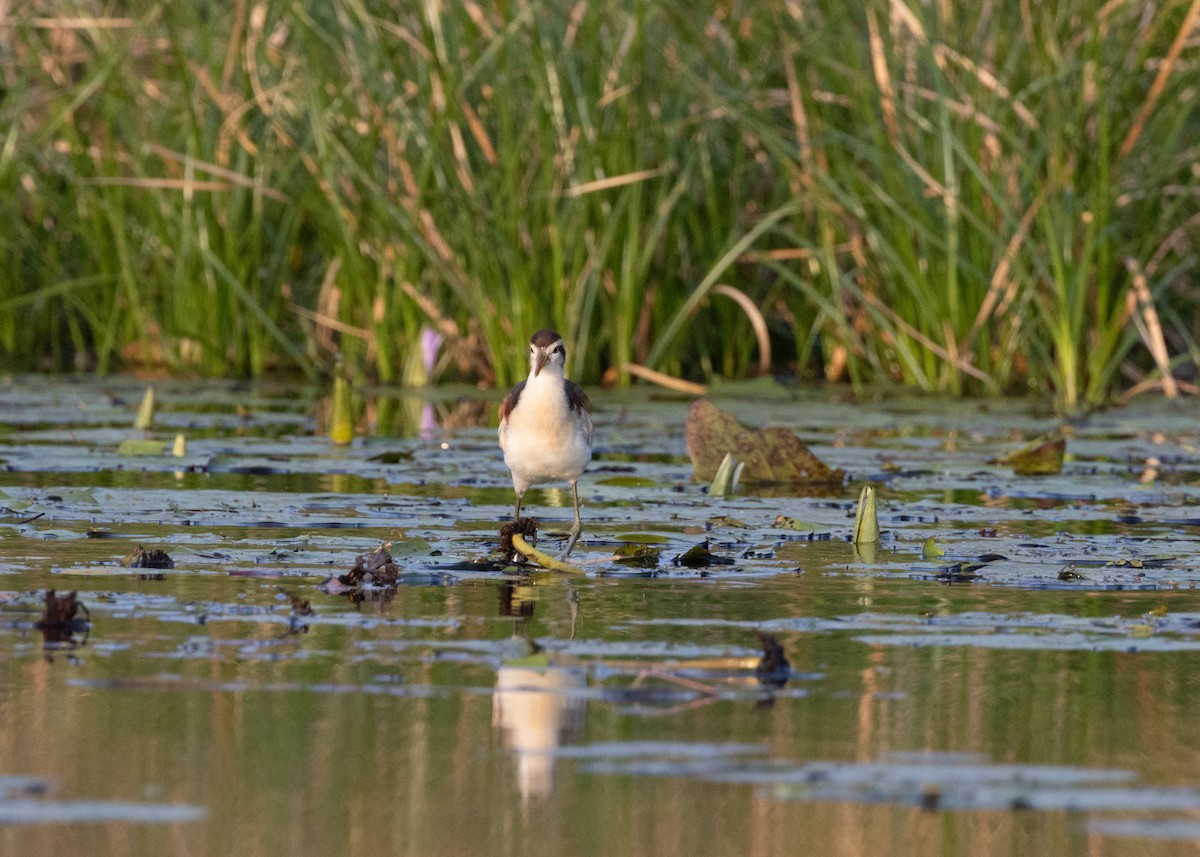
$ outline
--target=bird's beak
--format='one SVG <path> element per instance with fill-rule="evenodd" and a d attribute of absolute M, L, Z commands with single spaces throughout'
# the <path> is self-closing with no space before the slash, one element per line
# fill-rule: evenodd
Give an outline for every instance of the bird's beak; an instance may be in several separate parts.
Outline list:
<path fill-rule="evenodd" d="M 536 354 L 533 371 L 534 378 L 536 377 L 549 360 L 549 351 L 545 349 L 539 349 Z"/>

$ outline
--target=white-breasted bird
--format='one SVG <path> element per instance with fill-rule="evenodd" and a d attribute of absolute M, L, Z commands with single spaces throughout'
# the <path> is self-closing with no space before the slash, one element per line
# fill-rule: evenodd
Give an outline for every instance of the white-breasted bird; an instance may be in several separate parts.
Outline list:
<path fill-rule="evenodd" d="M 574 523 L 563 558 L 570 554 L 582 532 L 577 482 L 591 460 L 593 427 L 588 397 L 579 386 L 564 377 L 566 353 L 561 335 L 550 329 L 540 329 L 530 338 L 530 373 L 527 379 L 515 385 L 501 402 L 498 435 L 505 462 L 511 472 L 516 496 L 514 520 L 519 520 L 523 495 L 531 486 L 549 482 L 565 481 L 571 485 L 574 509 Z"/>

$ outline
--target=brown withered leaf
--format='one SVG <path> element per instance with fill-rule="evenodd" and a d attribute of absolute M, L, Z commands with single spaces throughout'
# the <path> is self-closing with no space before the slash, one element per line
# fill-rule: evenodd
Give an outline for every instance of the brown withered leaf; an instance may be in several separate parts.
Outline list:
<path fill-rule="evenodd" d="M 331 594 L 344 594 L 358 589 L 364 585 L 394 586 L 402 570 L 394 561 L 388 550 L 388 544 L 381 544 L 375 551 L 368 555 L 359 555 L 352 569 L 344 574 L 331 576 L 321 584 L 321 589 Z"/>
<path fill-rule="evenodd" d="M 513 546 L 513 535 L 520 535 L 530 544 L 535 544 L 537 535 L 537 522 L 535 518 L 529 517 L 524 517 L 513 521 L 506 522 L 500 529 L 500 550 L 505 560 L 514 562 L 520 566 L 528 564 L 529 560 Z"/>
<path fill-rule="evenodd" d="M 1005 462 L 1011 465 L 1014 474 L 1019 476 L 1054 475 L 1062 472 L 1066 443 L 1066 439 L 1060 437 L 1018 450 L 1005 458 Z"/>
<path fill-rule="evenodd" d="M 989 461 L 989 463 L 1011 466 L 1016 476 L 1056 475 L 1062 471 L 1067 438 L 1074 433 L 1069 425 L 1061 425 L 1029 441 L 1019 448 Z"/>
<path fill-rule="evenodd" d="M 174 560 L 165 552 L 158 549 L 148 551 L 140 545 L 120 561 L 123 567 L 134 568 L 169 569 L 174 568 Z"/>
<path fill-rule="evenodd" d="M 363 583 L 381 585 L 394 585 L 401 571 L 394 561 L 388 549 L 388 544 L 383 544 L 369 555 L 359 556 L 355 565 L 348 574 L 340 577 L 341 582 L 348 585 L 358 585 Z"/>
<path fill-rule="evenodd" d="M 815 456 L 793 431 L 785 428 L 763 428 L 751 430 L 742 425 L 731 415 L 704 399 L 698 399 L 690 408 L 685 427 L 687 448 L 694 467 L 694 478 L 699 481 L 712 481 L 726 453 L 732 453 L 744 466 L 740 481 L 745 485 L 764 484 L 785 484 L 799 487 L 838 484 L 844 480 L 845 472 L 828 466 Z"/>

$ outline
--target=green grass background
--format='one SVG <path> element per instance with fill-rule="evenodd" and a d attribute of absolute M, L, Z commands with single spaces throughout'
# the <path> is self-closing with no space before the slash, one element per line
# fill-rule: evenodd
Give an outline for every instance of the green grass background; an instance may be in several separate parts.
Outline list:
<path fill-rule="evenodd" d="M 339 353 L 352 371 L 389 382 L 468 380 L 507 385 L 525 373 L 523 343 L 536 327 L 555 325 L 571 343 L 569 372 L 582 382 L 630 381 L 630 363 L 698 381 L 774 369 L 862 385 L 886 383 L 945 393 L 1052 392 L 1067 411 L 1148 389 L 1189 390 L 1198 334 L 1200 0 L 1044 3 L 788 0 L 754 2 L 421 0 L 232 0 L 228 3 L 33 2 L 0 7 L 0 365 L 15 370 L 162 368 L 220 376 L 329 371 Z M 437 363 L 426 362 L 421 332 L 441 334 Z"/>

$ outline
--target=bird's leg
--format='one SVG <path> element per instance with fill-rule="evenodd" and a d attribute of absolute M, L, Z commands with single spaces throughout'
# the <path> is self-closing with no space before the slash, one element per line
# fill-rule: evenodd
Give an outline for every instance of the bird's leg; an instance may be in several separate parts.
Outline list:
<path fill-rule="evenodd" d="M 574 515 L 574 522 L 567 545 L 563 553 L 561 554 L 560 559 L 564 560 L 569 556 L 576 544 L 581 534 L 582 526 L 580 516 L 580 507 L 578 494 L 577 481 L 572 481 L 571 484 L 573 499 Z"/>
<path fill-rule="evenodd" d="M 514 517 L 514 522 L 518 522 L 520 519 L 520 515 L 522 499 L 522 494 L 517 492 L 516 497 Z"/>

